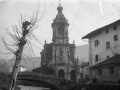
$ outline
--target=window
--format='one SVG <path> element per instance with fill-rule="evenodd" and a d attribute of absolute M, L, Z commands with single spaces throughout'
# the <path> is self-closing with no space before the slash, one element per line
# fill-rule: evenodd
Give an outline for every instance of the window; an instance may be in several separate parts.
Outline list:
<path fill-rule="evenodd" d="M 114 67 L 110 67 L 109 70 L 109 74 L 113 74 L 114 72 Z"/>
<path fill-rule="evenodd" d="M 88 68 L 85 69 L 88 70 Z"/>
<path fill-rule="evenodd" d="M 59 34 L 63 34 L 63 28 L 59 28 Z"/>
<path fill-rule="evenodd" d="M 99 43 L 98 40 L 95 40 L 95 47 L 98 46 Z"/>
<path fill-rule="evenodd" d="M 102 69 L 98 69 L 98 75 L 101 75 L 102 73 Z"/>
<path fill-rule="evenodd" d="M 95 61 L 98 61 L 98 55 L 95 55 Z"/>
<path fill-rule="evenodd" d="M 117 26 L 114 26 L 113 29 L 116 30 L 117 30 Z"/>
<path fill-rule="evenodd" d="M 109 55 L 108 54 L 107 59 L 109 59 Z"/>
<path fill-rule="evenodd" d="M 108 29 L 106 29 L 106 33 L 108 33 Z"/>
<path fill-rule="evenodd" d="M 114 41 L 117 41 L 118 40 L 118 36 L 116 35 L 114 35 Z"/>
<path fill-rule="evenodd" d="M 110 42 L 106 42 L 106 49 L 109 49 L 110 47 Z"/>

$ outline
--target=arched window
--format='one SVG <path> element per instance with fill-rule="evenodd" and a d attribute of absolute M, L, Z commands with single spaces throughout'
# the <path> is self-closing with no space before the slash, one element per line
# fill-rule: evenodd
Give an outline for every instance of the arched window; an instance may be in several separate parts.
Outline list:
<path fill-rule="evenodd" d="M 63 28 L 59 28 L 59 34 L 63 34 Z"/>

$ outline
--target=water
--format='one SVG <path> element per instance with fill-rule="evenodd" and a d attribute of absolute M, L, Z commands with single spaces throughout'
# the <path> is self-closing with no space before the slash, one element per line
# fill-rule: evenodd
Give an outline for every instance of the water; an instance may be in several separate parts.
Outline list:
<path fill-rule="evenodd" d="M 18 85 L 21 89 L 22 90 L 49 90 L 51 89 L 41 87 L 37 87 L 29 86 Z"/>
<path fill-rule="evenodd" d="M 40 87 L 29 86 L 17 85 L 18 86 L 22 89 L 20 90 L 58 90 L 56 89 L 52 89 Z"/>

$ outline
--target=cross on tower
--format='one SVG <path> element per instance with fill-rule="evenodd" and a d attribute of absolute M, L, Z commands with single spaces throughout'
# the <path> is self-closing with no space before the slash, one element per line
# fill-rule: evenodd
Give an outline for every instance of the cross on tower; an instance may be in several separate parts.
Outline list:
<path fill-rule="evenodd" d="M 61 6 L 61 2 L 60 4 L 61 0 L 59 0 L 59 6 Z"/>
<path fill-rule="evenodd" d="M 60 6 L 60 1 L 62 0 L 59 0 L 59 4 Z"/>

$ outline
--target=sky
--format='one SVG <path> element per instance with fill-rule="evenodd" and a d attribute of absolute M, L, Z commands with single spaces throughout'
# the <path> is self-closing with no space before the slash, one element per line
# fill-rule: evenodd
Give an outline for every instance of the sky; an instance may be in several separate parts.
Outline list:
<path fill-rule="evenodd" d="M 63 8 L 63 13 L 67 20 L 68 20 L 69 24 L 68 30 L 69 34 L 69 42 L 72 43 L 74 39 L 76 46 L 85 45 L 83 44 L 88 44 L 88 42 L 84 40 L 81 40 L 81 38 L 90 32 L 96 30 L 96 29 L 106 25 L 120 19 L 120 0 L 60 0 L 60 2 Z M 40 12 L 42 12 L 46 7 L 46 13 L 43 18 L 42 18 L 38 24 L 40 26 L 34 32 L 34 34 L 38 36 L 38 38 L 42 44 L 42 45 L 38 43 L 34 42 L 37 47 L 39 47 L 39 49 L 34 47 L 34 49 L 33 49 L 35 53 L 38 57 L 40 56 L 40 52 L 43 48 L 44 42 L 46 38 L 47 43 L 51 43 L 52 41 L 52 30 L 51 25 L 53 21 L 57 14 L 57 8 L 59 4 L 59 0 L 0 0 L 0 38 L 2 35 L 5 39 L 7 43 L 12 43 L 12 40 L 8 37 L 6 33 L 6 29 L 8 29 L 11 33 L 12 31 L 12 25 L 18 24 L 18 21 L 20 21 L 20 15 L 21 15 L 28 20 L 29 20 L 29 18 L 36 9 L 37 11 L 37 7 L 40 6 Z M 1 38 L 0 39 L 0 51 L 3 52 L 8 52 L 6 51 Z M 12 56 L 10 55 L 4 54 L 4 55 L 0 53 L 0 59 L 8 59 Z M 40 13 L 39 16 L 40 18 L 42 14 L 42 13 Z"/>

